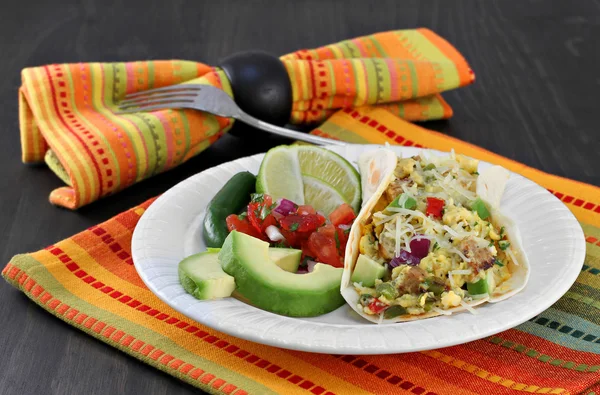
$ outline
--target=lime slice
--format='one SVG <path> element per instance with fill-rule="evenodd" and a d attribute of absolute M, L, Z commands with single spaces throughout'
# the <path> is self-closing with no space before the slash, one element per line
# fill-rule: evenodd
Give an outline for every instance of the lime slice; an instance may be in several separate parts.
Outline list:
<path fill-rule="evenodd" d="M 309 176 L 329 185 L 343 198 L 343 201 L 351 205 L 355 212 L 359 212 L 361 200 L 361 188 L 359 172 L 345 159 L 339 155 L 326 149 L 308 145 L 306 146 L 295 146 L 289 148 L 296 151 L 302 176 Z M 307 198 L 305 187 L 305 200 L 307 204 L 315 205 L 320 203 Z"/>
<path fill-rule="evenodd" d="M 268 194 L 272 197 L 274 201 L 281 198 L 286 198 L 298 204 L 304 204 L 305 200 L 304 197 L 302 177 L 297 157 L 296 151 L 291 149 L 287 146 L 278 146 L 268 151 L 265 155 L 260 167 L 257 178 L 256 189 L 257 193 L 263 193 Z"/>
<path fill-rule="evenodd" d="M 344 198 L 330 185 L 314 177 L 303 174 L 302 178 L 304 185 L 304 196 L 305 202 L 313 207 L 327 216 L 340 205 L 346 202 Z"/>

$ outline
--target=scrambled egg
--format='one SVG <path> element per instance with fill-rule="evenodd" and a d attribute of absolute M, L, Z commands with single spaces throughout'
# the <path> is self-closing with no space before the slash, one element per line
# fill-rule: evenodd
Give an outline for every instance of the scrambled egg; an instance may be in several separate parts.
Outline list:
<path fill-rule="evenodd" d="M 456 155 L 456 159 L 460 166 L 465 170 L 470 173 L 473 173 L 477 171 L 478 165 L 479 160 L 469 158 L 459 154 L 460 155 Z"/>
<path fill-rule="evenodd" d="M 421 259 L 419 266 L 428 273 L 432 273 L 436 277 L 441 278 L 445 278 L 450 270 L 452 270 L 452 263 L 450 259 L 440 250 L 439 252 L 430 252 L 425 258 Z"/>
<path fill-rule="evenodd" d="M 446 309 L 460 305 L 460 303 L 462 299 L 462 297 L 458 295 L 453 291 L 448 291 L 450 292 L 446 292 L 442 293 L 441 301 L 444 308 Z"/>
<path fill-rule="evenodd" d="M 414 159 L 410 158 L 403 158 L 405 159 L 400 159 L 398 162 L 394 173 L 397 178 L 404 178 L 409 175 L 413 172 L 416 165 L 416 161 Z"/>
<path fill-rule="evenodd" d="M 443 223 L 451 227 L 454 225 L 462 222 L 466 225 L 470 225 L 475 223 L 481 220 L 476 213 L 465 208 L 451 205 L 453 206 L 447 207 L 443 215 Z"/>

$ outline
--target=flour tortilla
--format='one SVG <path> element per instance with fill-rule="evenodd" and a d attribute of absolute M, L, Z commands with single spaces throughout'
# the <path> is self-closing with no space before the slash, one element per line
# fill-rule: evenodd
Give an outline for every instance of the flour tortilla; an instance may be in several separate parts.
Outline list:
<path fill-rule="evenodd" d="M 407 314 L 390 319 L 384 319 L 380 316 L 368 315 L 359 308 L 359 296 L 351 281 L 351 276 L 359 254 L 359 245 L 363 226 L 371 215 L 373 209 L 393 179 L 395 169 L 398 159 L 393 151 L 386 149 L 380 149 L 363 153 L 358 161 L 363 194 L 363 206 L 351 228 L 345 254 L 344 270 L 342 278 L 340 292 L 352 309 L 367 320 L 379 324 L 388 324 L 419 320 L 462 311 L 468 309 L 461 305 L 444 311 L 446 314 L 434 311 L 427 312 L 421 315 L 411 315 Z M 508 171 L 500 166 L 492 166 L 479 174 L 476 190 L 478 196 L 488 204 L 495 226 L 504 226 L 509 238 L 511 251 L 517 263 L 510 263 L 511 278 L 496 288 L 491 296 L 465 303 L 472 307 L 488 302 L 494 303 L 505 299 L 517 293 L 525 287 L 529 277 L 529 265 L 525 254 L 522 250 L 520 234 L 514 221 L 499 212 L 500 202 L 510 175 Z"/>

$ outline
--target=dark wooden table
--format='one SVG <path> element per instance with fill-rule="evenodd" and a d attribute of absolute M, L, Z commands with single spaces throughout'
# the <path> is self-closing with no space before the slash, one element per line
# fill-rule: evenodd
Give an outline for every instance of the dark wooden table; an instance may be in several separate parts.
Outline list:
<path fill-rule="evenodd" d="M 49 205 L 48 192 L 62 184 L 45 166 L 24 166 L 20 161 L 17 97 L 21 68 L 49 63 L 181 58 L 212 63 L 235 51 L 260 48 L 278 54 L 384 30 L 427 26 L 452 42 L 466 56 L 478 76 L 475 85 L 443 95 L 456 111 L 451 121 L 425 123 L 425 127 L 435 129 L 548 172 L 600 186 L 598 101 L 600 61 L 597 40 L 600 35 L 600 2 L 586 1 L 444 1 L 379 1 L 369 5 L 360 1 L 307 1 L 303 2 L 229 1 L 84 1 L 68 4 L 64 1 L 21 0 L 15 2 L 1 1 L 0 9 L 0 266 L 9 261 L 13 254 L 36 250 L 71 235 L 162 192 L 184 178 L 215 164 L 265 150 L 283 140 L 262 139 L 249 145 L 229 135 L 196 158 L 174 170 L 141 183 L 121 193 L 72 213 Z M 0 282 L 0 394 L 176 394 L 199 393 L 193 388 L 119 352 L 52 317 L 6 283 Z M 236 125 L 244 133 L 253 130 Z"/>

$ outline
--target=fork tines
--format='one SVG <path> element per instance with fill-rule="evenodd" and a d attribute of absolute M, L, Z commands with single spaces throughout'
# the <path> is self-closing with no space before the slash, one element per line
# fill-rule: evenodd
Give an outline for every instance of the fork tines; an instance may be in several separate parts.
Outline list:
<path fill-rule="evenodd" d="M 194 103 L 194 99 L 202 88 L 202 85 L 194 84 L 182 85 L 171 86 L 149 90 L 128 94 L 119 104 L 119 113 L 130 113 L 140 111 L 149 111 L 168 108 L 183 108 L 188 107 Z"/>

